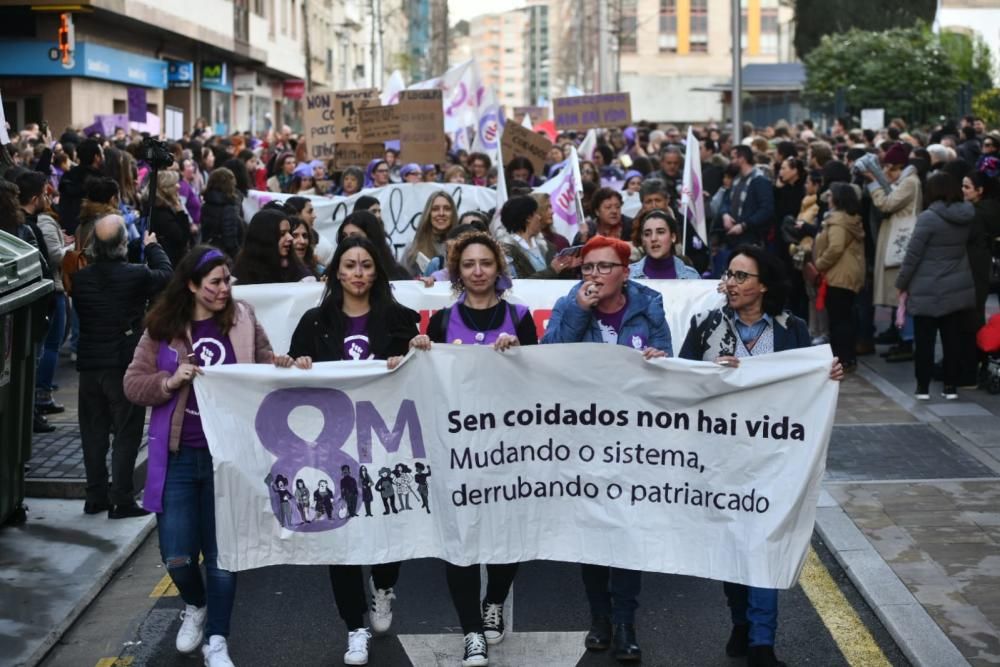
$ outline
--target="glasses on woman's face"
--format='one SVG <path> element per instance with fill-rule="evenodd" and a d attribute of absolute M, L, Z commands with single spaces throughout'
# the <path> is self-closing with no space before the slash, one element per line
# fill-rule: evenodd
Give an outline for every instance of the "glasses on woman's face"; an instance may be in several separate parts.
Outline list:
<path fill-rule="evenodd" d="M 739 285 L 744 284 L 749 277 L 759 277 L 759 274 L 755 274 L 739 270 L 735 271 L 727 270 L 721 275 L 724 281 L 734 280 Z"/>
<path fill-rule="evenodd" d="M 387 168 L 379 168 L 375 170 L 375 173 L 385 174 L 389 173 L 389 169 Z"/>
<path fill-rule="evenodd" d="M 620 267 L 625 266 L 621 263 L 603 262 L 598 262 L 596 263 L 585 263 L 580 266 L 580 270 L 583 275 L 588 275 L 596 273 L 602 275 L 609 275 L 615 267 Z"/>

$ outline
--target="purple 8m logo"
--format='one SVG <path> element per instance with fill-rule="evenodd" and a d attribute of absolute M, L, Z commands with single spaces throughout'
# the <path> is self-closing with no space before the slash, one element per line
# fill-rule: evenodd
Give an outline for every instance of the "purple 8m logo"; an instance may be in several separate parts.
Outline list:
<path fill-rule="evenodd" d="M 305 468 L 312 468 L 325 473 L 333 484 L 338 486 L 341 467 L 346 465 L 356 472 L 358 464 L 371 464 L 374 433 L 388 454 L 399 452 L 404 432 L 408 428 L 413 458 L 426 457 L 416 406 L 412 400 L 403 400 L 392 429 L 388 428 L 371 401 L 358 401 L 357 407 L 343 391 L 327 388 L 293 388 L 276 390 L 267 395 L 261 403 L 255 419 L 255 429 L 260 442 L 276 459 L 271 468 L 269 478 L 285 475 L 291 481 Z M 322 428 L 314 443 L 302 439 L 289 427 L 289 415 L 298 407 L 313 407 L 322 413 Z M 335 529 L 345 524 L 349 518 L 337 512 L 329 520 L 286 525 L 286 529 L 298 532 L 320 532 Z M 358 461 L 342 449 L 354 431 L 356 423 L 357 429 Z M 281 516 L 281 498 L 276 494 L 270 494 L 272 509 L 276 516 Z"/>

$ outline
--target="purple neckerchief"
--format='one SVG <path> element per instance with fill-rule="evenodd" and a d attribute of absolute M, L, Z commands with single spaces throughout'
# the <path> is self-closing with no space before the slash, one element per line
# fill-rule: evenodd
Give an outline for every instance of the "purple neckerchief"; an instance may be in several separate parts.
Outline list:
<path fill-rule="evenodd" d="M 175 392 L 167 403 L 153 407 L 148 428 L 148 445 L 147 476 L 143 498 L 143 507 L 148 511 L 159 513 L 163 511 L 163 494 L 169 458 L 169 444 L 172 418 L 178 402 L 180 392 Z M 165 341 L 160 343 L 157 355 L 157 370 L 167 371 L 171 376 L 179 366 L 179 355 L 170 345 Z"/>

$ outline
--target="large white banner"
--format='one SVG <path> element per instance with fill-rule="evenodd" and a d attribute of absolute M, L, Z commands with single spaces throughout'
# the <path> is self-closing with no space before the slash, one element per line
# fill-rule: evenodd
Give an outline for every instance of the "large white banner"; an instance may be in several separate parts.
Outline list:
<path fill-rule="evenodd" d="M 325 284 L 314 282 L 289 284 L 234 285 L 234 297 L 248 302 L 254 307 L 256 315 L 267 333 L 274 350 L 280 354 L 288 351 L 292 334 L 303 313 L 321 302 Z M 723 305 L 723 297 L 717 291 L 718 282 L 705 280 L 640 280 L 639 282 L 659 291 L 663 297 L 667 323 L 670 328 L 675 354 L 679 352 L 692 316 Z M 552 310 L 559 297 L 566 295 L 575 282 L 567 280 L 533 280 L 515 279 L 507 297 L 512 302 L 528 306 L 536 323 L 540 339 L 544 332 Z M 455 299 L 449 283 L 438 283 L 430 288 L 424 287 L 420 281 L 393 281 L 394 295 L 399 302 L 421 314 L 421 331 L 425 331 L 431 315 L 436 311 L 453 303 Z"/>
<path fill-rule="evenodd" d="M 641 353 L 614 345 L 568 344 L 517 348 L 502 354 L 480 346 L 437 345 L 429 352 L 415 352 L 393 373 L 378 361 L 325 363 L 307 371 L 256 364 L 210 367 L 193 383 L 215 467 L 216 524 L 220 567 L 234 571 L 279 564 L 379 563 L 435 556 L 460 565 L 546 559 L 697 576 L 770 588 L 788 588 L 795 583 L 809 543 L 839 388 L 828 376 L 832 357 L 827 345 L 745 359 L 737 369 L 675 359 L 643 360 Z"/>
<path fill-rule="evenodd" d="M 496 191 L 486 187 L 456 184 L 419 183 L 414 184 L 404 183 L 363 190 L 355 195 L 328 197 L 313 195 L 307 197 L 312 201 L 317 215 L 316 228 L 319 234 L 334 244 L 337 231 L 344 218 L 353 210 L 356 200 L 363 195 L 373 196 L 380 201 L 382 219 L 386 233 L 399 256 L 413 237 L 428 198 L 437 192 L 444 191 L 454 199 L 459 215 L 471 210 L 490 211 L 496 206 Z M 244 218 L 249 222 L 255 212 L 271 201 L 283 201 L 295 195 L 251 190 L 243 203 Z"/>

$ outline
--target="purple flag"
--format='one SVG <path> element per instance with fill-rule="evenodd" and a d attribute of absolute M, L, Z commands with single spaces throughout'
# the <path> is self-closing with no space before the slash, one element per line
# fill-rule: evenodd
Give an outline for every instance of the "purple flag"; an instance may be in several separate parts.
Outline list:
<path fill-rule="evenodd" d="M 128 120 L 133 122 L 146 123 L 147 104 L 146 99 L 146 89 L 137 87 L 129 87 L 127 90 L 128 106 Z"/>

